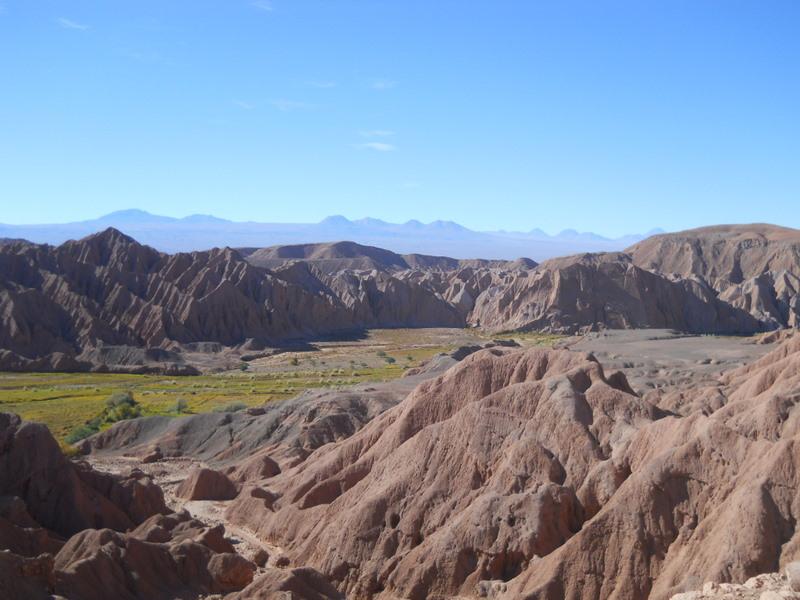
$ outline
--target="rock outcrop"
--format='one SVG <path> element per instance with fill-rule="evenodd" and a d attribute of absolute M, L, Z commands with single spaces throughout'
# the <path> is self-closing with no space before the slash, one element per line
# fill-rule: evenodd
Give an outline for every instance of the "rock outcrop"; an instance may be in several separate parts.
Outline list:
<path fill-rule="evenodd" d="M 73 536 L 55 557 L 56 591 L 68 598 L 78 600 L 104 600 L 111 597 L 125 599 L 170 600 L 178 596 L 233 592 L 244 588 L 252 581 L 256 566 L 234 552 L 218 552 L 197 539 L 171 539 L 161 542 L 145 541 L 139 537 L 139 530 L 124 534 L 107 529 L 90 529 Z"/>
<path fill-rule="evenodd" d="M 61 597 L 77 600 L 117 598 L 128 600 L 168 600 L 239 591 L 251 583 L 256 566 L 237 554 L 225 536 L 223 526 L 210 527 L 184 513 L 173 513 L 166 507 L 161 489 L 139 470 L 123 476 L 100 473 L 84 463 L 73 463 L 65 458 L 45 426 L 21 421 L 14 415 L 0 413 L 0 594 L 4 598 L 31 599 Z"/>
<path fill-rule="evenodd" d="M 750 333 L 771 328 L 744 309 L 718 299 L 716 292 L 699 278 L 671 279 L 636 266 L 628 254 L 610 254 L 576 256 L 546 261 L 529 273 L 514 276 L 505 284 L 492 286 L 479 296 L 469 318 L 472 325 L 491 329 L 523 329 L 563 333 L 599 329 L 667 328 L 696 333 Z"/>
<path fill-rule="evenodd" d="M 755 576 L 740 584 L 707 582 L 699 589 L 674 595 L 670 600 L 800 600 L 800 589 L 793 588 L 787 577 L 777 573 L 770 573 Z"/>
<path fill-rule="evenodd" d="M 122 531 L 127 530 L 143 519 L 155 514 L 168 512 L 161 489 L 142 473 L 135 471 L 123 479 L 95 471 L 86 464 L 74 463 L 65 458 L 46 426 L 37 423 L 23 422 L 15 415 L 0 412 L 0 495 L 19 498 L 25 509 L 15 508 L 17 514 L 26 514 L 39 525 L 63 538 L 68 537 L 84 529 L 100 526 Z"/>
<path fill-rule="evenodd" d="M 734 307 L 743 309 L 771 327 L 798 327 L 800 320 L 800 231 L 772 225 L 754 224 L 750 225 L 722 225 L 654 236 L 636 244 L 627 250 L 636 265 L 652 271 L 684 278 L 695 277 L 700 278 L 719 293 L 719 298 Z"/>
<path fill-rule="evenodd" d="M 237 490 L 234 484 L 225 474 L 212 469 L 204 468 L 198 468 L 190 472 L 186 478 L 178 487 L 175 492 L 177 497 L 187 500 L 230 500 L 236 497 Z"/>
<path fill-rule="evenodd" d="M 344 600 L 345 596 L 332 586 L 328 580 L 315 570 L 305 567 L 290 569 L 269 568 L 251 584 L 238 593 L 231 595 L 228 600 L 271 600 L 277 598 L 296 598 L 304 600 Z"/>

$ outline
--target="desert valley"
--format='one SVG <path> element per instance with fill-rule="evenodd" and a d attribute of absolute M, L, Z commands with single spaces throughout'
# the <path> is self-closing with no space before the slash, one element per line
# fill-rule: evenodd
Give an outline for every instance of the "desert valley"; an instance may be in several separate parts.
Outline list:
<path fill-rule="evenodd" d="M 619 252 L 507 261 L 406 255 L 349 242 L 163 254 L 112 228 L 56 247 L 12 239 L 0 245 L 0 384 L 3 413 L 0 437 L 0 584 L 6 597 L 90 599 L 407 598 L 653 599 L 795 597 L 783 569 L 799 557 L 800 377 L 800 231 L 767 224 L 713 227 L 653 236 Z"/>
<path fill-rule="evenodd" d="M 800 0 L 492 0 L 193 0 L 0 0 L 0 600 L 800 600 Z"/>

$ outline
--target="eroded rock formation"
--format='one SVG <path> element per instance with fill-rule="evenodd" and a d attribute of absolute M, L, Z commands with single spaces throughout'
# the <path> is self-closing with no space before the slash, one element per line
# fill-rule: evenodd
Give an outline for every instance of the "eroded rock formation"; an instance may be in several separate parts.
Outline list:
<path fill-rule="evenodd" d="M 714 384 L 714 403 L 707 389 L 697 389 L 699 404 L 683 417 L 633 395 L 622 373 L 607 373 L 591 356 L 569 351 L 494 349 L 478 352 L 436 379 L 423 383 L 400 403 L 345 440 L 319 448 L 304 461 L 267 478 L 257 477 L 246 483 L 227 515 L 284 548 L 295 562 L 318 570 L 351 598 L 476 597 L 597 600 L 609 598 L 664 599 L 710 581 L 744 581 L 756 574 L 773 571 L 799 556 L 797 533 L 800 450 L 797 446 L 800 418 L 795 404 L 800 393 L 800 337 L 793 336 L 757 362 L 726 374 Z"/>
<path fill-rule="evenodd" d="M 16 242 L 0 245 L 0 367 L 9 370 L 62 370 L 105 369 L 186 374 L 196 372 L 186 352 L 206 348 L 256 349 L 293 339 L 372 327 L 478 326 L 491 330 L 532 329 L 567 333 L 598 328 L 668 327 L 695 333 L 749 333 L 798 325 L 800 278 L 800 234 L 795 230 L 758 225 L 717 227 L 652 237 L 622 253 L 582 255 L 549 260 L 538 265 L 532 261 L 459 261 L 442 257 L 399 254 L 346 242 L 237 251 L 229 249 L 166 256 L 112 229 L 55 247 Z"/>
<path fill-rule="evenodd" d="M 239 555 L 224 536 L 224 528 L 208 526 L 190 517 L 188 513 L 172 513 L 165 505 L 162 490 L 139 470 L 124 477 L 97 472 L 85 463 L 73 463 L 65 458 L 45 426 L 23 422 L 14 415 L 0 413 L 0 591 L 4 598 L 34 599 L 52 598 L 53 594 L 73 600 L 104 600 L 111 598 L 130 600 L 166 600 L 242 590 L 252 581 L 256 566 Z"/>

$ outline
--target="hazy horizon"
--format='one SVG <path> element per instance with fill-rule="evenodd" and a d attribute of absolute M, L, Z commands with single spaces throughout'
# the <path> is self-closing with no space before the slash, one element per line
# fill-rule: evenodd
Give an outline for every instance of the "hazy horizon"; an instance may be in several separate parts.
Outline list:
<path fill-rule="evenodd" d="M 190 7 L 151 0 L 121 5 L 88 0 L 73 3 L 0 1 L 0 67 L 8 84 L 0 98 L 0 188 L 4 223 L 69 222 L 132 207 L 170 216 L 209 214 L 236 221 L 316 222 L 329 215 L 379 218 L 390 222 L 451 220 L 475 230 L 575 229 L 615 237 L 659 227 L 672 231 L 717 223 L 765 222 L 800 227 L 795 205 L 800 194 L 800 125 L 795 114 L 800 101 L 800 43 L 794 30 L 800 16 L 800 4 L 784 1 L 760 3 L 503 2 L 465 6 L 454 1 L 409 3 L 302 0 L 196 2 Z"/>
<path fill-rule="evenodd" d="M 617 237 L 607 236 L 597 231 L 579 231 L 569 226 L 557 231 L 546 231 L 539 227 L 534 227 L 527 229 L 470 229 L 453 219 L 438 219 L 426 222 L 413 218 L 402 221 L 388 221 L 368 215 L 353 218 L 338 214 L 327 215 L 318 221 L 264 221 L 227 219 L 216 214 L 206 213 L 192 213 L 177 215 L 168 215 L 136 208 L 127 208 L 97 215 L 86 219 L 60 222 L 44 220 L 24 223 L 11 223 L 0 220 L 0 225 L 9 225 L 13 227 L 26 227 L 75 225 L 96 222 L 101 225 L 103 221 L 118 219 L 147 219 L 162 220 L 166 223 L 179 222 L 201 225 L 207 223 L 227 223 L 239 225 L 253 224 L 258 225 L 319 225 L 336 222 L 342 220 L 350 224 L 368 224 L 392 226 L 427 226 L 441 224 L 458 226 L 473 232 L 482 233 L 539 234 L 550 237 L 573 233 L 578 234 L 591 234 L 611 240 L 621 238 L 666 232 L 663 228 L 655 226 L 645 231 L 629 232 Z"/>
<path fill-rule="evenodd" d="M 418 220 L 394 223 L 368 217 L 352 221 L 340 215 L 331 215 L 317 222 L 278 223 L 224 220 L 212 215 L 194 214 L 179 218 L 155 214 L 136 209 L 128 209 L 103 215 L 98 218 L 73 222 L 12 225 L 0 223 L 0 239 L 24 239 L 32 242 L 56 245 L 115 228 L 139 242 L 169 253 L 205 250 L 215 247 L 247 248 L 340 242 L 355 242 L 362 245 L 381 248 L 404 254 L 421 254 L 462 258 L 514 259 L 524 257 L 537 260 L 585 252 L 619 251 L 663 229 L 630 233 L 622 237 L 608 238 L 593 232 L 579 232 L 571 228 L 551 234 L 537 228 L 524 231 L 499 231 L 473 230 L 453 221 L 433 221 L 426 224 Z"/>

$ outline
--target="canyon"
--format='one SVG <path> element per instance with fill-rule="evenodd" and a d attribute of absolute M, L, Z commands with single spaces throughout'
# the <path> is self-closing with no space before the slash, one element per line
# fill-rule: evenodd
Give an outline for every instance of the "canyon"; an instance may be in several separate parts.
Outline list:
<path fill-rule="evenodd" d="M 800 450 L 800 339 L 797 329 L 800 238 L 796 230 L 756 225 L 716 227 L 655 236 L 620 252 L 535 261 L 462 260 L 396 253 L 346 242 L 164 255 L 112 229 L 53 248 L 16 240 L 0 247 L 3 369 L 151 371 L 175 378 L 209 368 L 197 356 L 258 354 L 378 327 L 466 327 L 484 332 L 484 340 L 443 352 L 406 368 L 402 377 L 305 391 L 291 398 L 229 411 L 122 419 L 72 446 L 59 446 L 45 426 L 0 414 L 0 590 L 18 598 L 212 598 L 404 599 L 659 600 L 699 598 L 795 596 L 783 572 L 800 558 Z M 531 331 L 555 334 L 532 343 L 523 336 Z"/>
<path fill-rule="evenodd" d="M 237 250 L 229 248 L 165 255 L 113 229 L 55 247 L 18 241 L 0 245 L 0 367 L 4 370 L 101 370 L 195 374 L 191 353 L 225 350 L 240 354 L 318 337 L 388 327 L 474 327 L 491 332 L 531 330 L 563 334 L 602 329 L 671 328 L 691 333 L 746 334 L 797 326 L 800 309 L 800 231 L 759 225 L 716 227 L 651 237 L 620 253 L 583 254 L 536 263 L 526 258 L 513 261 L 461 260 L 421 255 L 404 255 L 347 242 Z"/>

